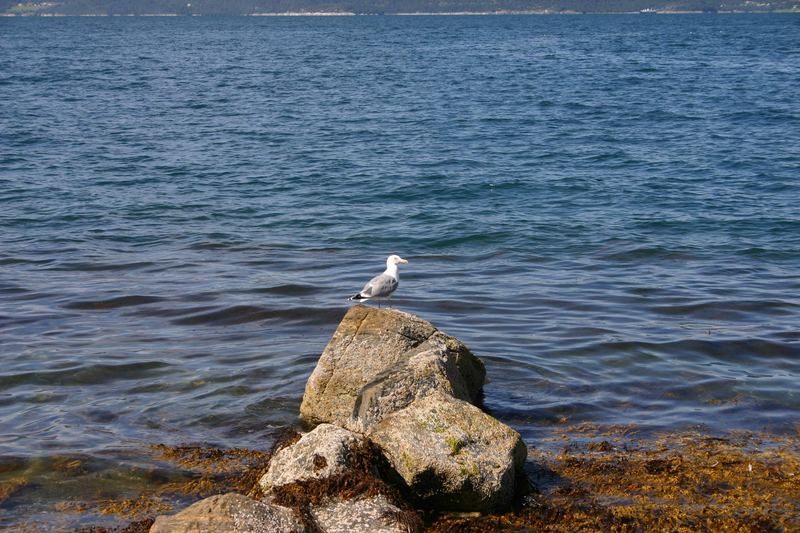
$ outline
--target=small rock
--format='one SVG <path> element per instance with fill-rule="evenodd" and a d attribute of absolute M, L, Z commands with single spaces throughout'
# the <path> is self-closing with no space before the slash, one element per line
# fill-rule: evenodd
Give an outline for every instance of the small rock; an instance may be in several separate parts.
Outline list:
<path fill-rule="evenodd" d="M 316 521 L 326 533 L 408 533 L 410 529 L 408 524 L 403 521 L 404 514 L 399 508 L 392 504 L 381 494 L 370 498 L 342 501 L 333 501 L 325 505 L 313 508 L 311 512 Z"/>
<path fill-rule="evenodd" d="M 289 509 L 254 500 L 233 492 L 228 494 L 212 496 L 196 503 L 176 514 L 157 517 L 149 533 L 300 533 L 304 531 L 304 526 Z"/>
<path fill-rule="evenodd" d="M 510 503 L 527 454 L 526 448 L 519 433 L 468 403 L 440 393 L 417 400 L 404 409 L 389 415 L 371 428 L 367 436 L 383 450 L 388 460 L 424 505 L 442 510 L 465 511 L 484 511 L 501 510 Z"/>
<path fill-rule="evenodd" d="M 292 445 L 282 449 L 275 454 L 271 460 L 268 470 L 258 483 L 266 493 L 274 487 L 308 479 L 320 479 L 341 473 L 348 469 L 352 446 L 364 438 L 345 429 L 329 424 L 321 424 Z"/>

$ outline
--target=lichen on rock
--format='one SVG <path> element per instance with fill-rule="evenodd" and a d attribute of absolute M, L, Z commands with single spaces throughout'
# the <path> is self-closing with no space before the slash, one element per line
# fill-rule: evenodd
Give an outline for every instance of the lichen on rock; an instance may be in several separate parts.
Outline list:
<path fill-rule="evenodd" d="M 442 395 L 433 395 L 417 401 L 405 408 L 386 417 L 369 431 L 368 437 L 382 449 L 388 459 L 413 492 L 425 506 L 441 510 L 486 511 L 507 507 L 510 503 L 527 454 L 525 445 L 517 432 L 464 401 Z"/>

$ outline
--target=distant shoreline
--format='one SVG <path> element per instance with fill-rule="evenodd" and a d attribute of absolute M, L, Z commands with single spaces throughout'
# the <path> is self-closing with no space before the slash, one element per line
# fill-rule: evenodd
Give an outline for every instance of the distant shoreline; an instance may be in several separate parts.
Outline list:
<path fill-rule="evenodd" d="M 176 13 L 116 14 L 85 13 L 81 14 L 49 13 L 0 13 L 0 17 L 15 18 L 47 17 L 51 18 L 58 17 L 214 17 L 218 16 L 231 17 L 331 17 L 410 16 L 546 16 L 569 15 L 675 15 L 700 14 L 718 14 L 722 15 L 737 14 L 783 14 L 787 13 L 800 14 L 800 10 L 791 10 L 753 11 L 738 10 L 707 12 L 696 10 L 660 10 L 645 12 L 638 11 L 620 12 L 589 12 L 544 10 L 526 11 L 461 12 L 409 12 L 387 13 L 323 12 L 276 12 L 254 13 L 234 15 L 226 14 L 180 14 Z"/>

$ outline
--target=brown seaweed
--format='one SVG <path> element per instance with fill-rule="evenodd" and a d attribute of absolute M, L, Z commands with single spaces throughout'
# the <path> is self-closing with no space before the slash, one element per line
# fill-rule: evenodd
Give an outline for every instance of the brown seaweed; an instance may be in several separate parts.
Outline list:
<path fill-rule="evenodd" d="M 295 510 L 312 532 L 317 527 L 310 512 L 312 506 L 334 499 L 344 500 L 381 494 L 402 510 L 395 517 L 411 532 L 567 531 L 800 531 L 800 434 L 784 436 L 739 432 L 719 436 L 693 432 L 670 433 L 646 437 L 634 426 L 602 427 L 586 424 L 572 427 L 554 427 L 553 437 L 537 442 L 542 447 L 529 449 L 526 473 L 532 489 L 521 494 L 510 512 L 490 515 L 419 512 L 403 487 L 394 485 L 382 454 L 368 442 L 356 447 L 350 459 L 355 471 L 321 480 L 308 480 L 280 487 L 272 496 L 273 500 Z M 276 451 L 300 438 L 295 431 L 287 431 L 269 451 L 192 446 L 154 446 L 157 456 L 184 469 L 184 480 L 155 478 L 144 493 L 129 499 L 100 499 L 87 502 L 64 502 L 56 511 L 109 513 L 130 524 L 113 529 L 98 528 L 81 530 L 94 533 L 146 531 L 155 515 L 169 511 L 175 503 L 231 491 L 263 498 L 258 482 Z M 26 488 L 24 478 L 7 480 L 0 489 L 0 504 Z M 72 460 L 61 463 L 60 470 L 80 472 L 84 467 Z"/>

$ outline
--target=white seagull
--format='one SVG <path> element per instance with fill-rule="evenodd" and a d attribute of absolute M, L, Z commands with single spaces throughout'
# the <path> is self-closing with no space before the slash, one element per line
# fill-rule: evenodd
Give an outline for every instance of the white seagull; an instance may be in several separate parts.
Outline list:
<path fill-rule="evenodd" d="M 396 255 L 391 255 L 387 258 L 386 265 L 386 270 L 381 274 L 371 279 L 360 292 L 351 297 L 350 300 L 360 301 L 374 298 L 379 300 L 388 298 L 397 289 L 399 282 L 398 264 L 405 264 L 409 262 Z"/>

